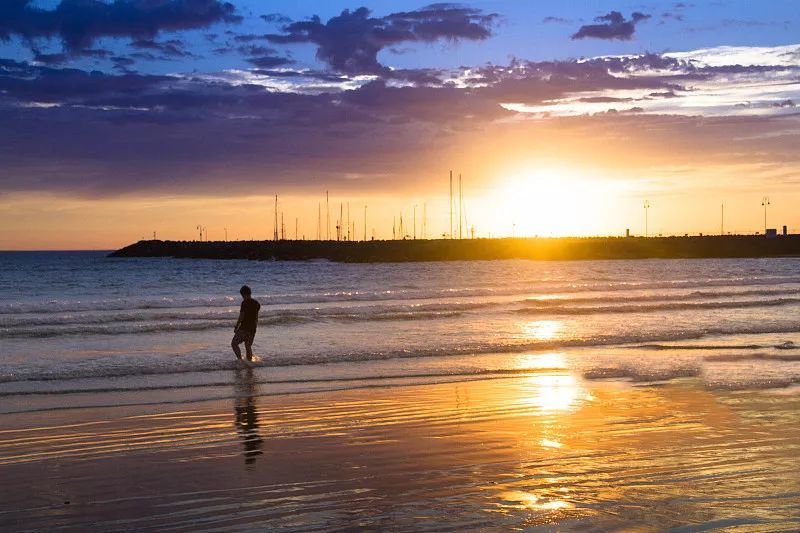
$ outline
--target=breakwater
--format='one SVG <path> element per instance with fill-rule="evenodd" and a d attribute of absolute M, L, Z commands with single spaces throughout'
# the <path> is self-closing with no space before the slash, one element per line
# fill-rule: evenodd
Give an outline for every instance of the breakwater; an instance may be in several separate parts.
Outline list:
<path fill-rule="evenodd" d="M 143 240 L 111 253 L 110 257 L 163 257 L 209 259 L 291 260 L 327 260 L 339 262 L 391 262 L 513 259 L 564 260 L 674 258 L 730 258 L 800 256 L 800 234 L 767 238 L 761 235 L 732 235 L 725 236 L 649 237 L 529 238 L 406 240 L 338 241 L 285 240 L 271 241 L 177 241 Z"/>

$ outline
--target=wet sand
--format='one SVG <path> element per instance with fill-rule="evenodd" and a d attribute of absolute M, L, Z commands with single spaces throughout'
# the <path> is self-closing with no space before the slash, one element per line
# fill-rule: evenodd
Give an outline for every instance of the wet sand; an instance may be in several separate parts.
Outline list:
<path fill-rule="evenodd" d="M 408 386 L 387 386 L 300 394 L 270 395 L 269 386 L 255 383 L 247 369 L 231 373 L 231 400 L 97 408 L 66 409 L 0 416 L 0 530 L 197 531 L 269 530 L 274 531 L 354 530 L 435 531 L 489 530 L 643 531 L 727 528 L 732 531 L 794 531 L 800 529 L 800 394 L 794 389 L 755 391 L 709 391 L 696 378 L 638 386 L 622 381 L 588 381 L 568 371 L 539 372 L 521 376 Z"/>

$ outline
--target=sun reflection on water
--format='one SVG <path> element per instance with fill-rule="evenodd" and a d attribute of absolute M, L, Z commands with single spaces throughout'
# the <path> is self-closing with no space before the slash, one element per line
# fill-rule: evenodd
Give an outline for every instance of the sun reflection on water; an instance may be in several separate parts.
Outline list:
<path fill-rule="evenodd" d="M 540 320 L 524 323 L 522 326 L 523 337 L 536 340 L 551 340 L 557 338 L 564 326 L 563 322 L 559 320 Z"/>
<path fill-rule="evenodd" d="M 521 370 L 550 369 L 565 369 L 569 367 L 564 353 L 550 352 L 536 354 L 528 353 L 517 356 L 514 362 L 514 367 Z"/>
<path fill-rule="evenodd" d="M 500 494 L 500 498 L 504 501 L 503 508 L 522 509 L 543 510 L 547 511 L 563 509 L 573 507 L 571 503 L 560 499 L 546 498 L 540 497 L 530 492 L 520 491 L 510 491 Z"/>
<path fill-rule="evenodd" d="M 521 401 L 526 404 L 534 406 L 544 413 L 550 413 L 570 411 L 576 409 L 583 402 L 591 398 L 578 380 L 573 374 L 546 374 L 542 375 L 533 375 L 526 378 L 531 395 L 523 397 Z"/>

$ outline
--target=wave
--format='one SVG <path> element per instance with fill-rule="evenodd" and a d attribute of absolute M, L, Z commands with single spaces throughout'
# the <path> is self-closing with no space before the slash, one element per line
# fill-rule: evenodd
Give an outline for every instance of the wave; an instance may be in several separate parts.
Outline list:
<path fill-rule="evenodd" d="M 727 344 L 640 344 L 625 347 L 630 349 L 651 350 L 665 351 L 668 350 L 681 350 L 679 351 L 696 350 L 700 351 L 707 350 L 756 350 L 765 348 L 765 346 L 757 344 L 725 345 Z"/>
<path fill-rule="evenodd" d="M 780 298 L 771 300 L 747 300 L 700 302 L 676 302 L 630 305 L 596 306 L 582 306 L 575 307 L 567 305 L 551 305 L 543 307 L 525 308 L 516 310 L 517 313 L 528 315 L 541 315 L 545 314 L 566 315 L 579 315 L 625 313 L 643 313 L 657 311 L 724 309 L 731 309 L 761 307 L 770 307 L 796 304 L 800 303 L 800 298 Z"/>
<path fill-rule="evenodd" d="M 710 287 L 770 286 L 777 285 L 800 284 L 800 277 L 763 276 L 765 277 L 680 280 L 652 282 L 646 281 L 586 283 L 577 283 L 564 280 L 517 283 L 508 283 L 498 286 L 456 287 L 433 289 L 391 289 L 368 291 L 352 290 L 256 295 L 257 299 L 265 306 L 296 304 L 322 304 L 340 302 L 378 302 L 394 300 L 427 300 L 454 297 L 460 298 L 490 296 L 527 296 L 531 294 L 569 294 L 585 292 L 623 292 L 637 290 L 705 288 Z M 45 314 L 90 311 L 128 311 L 139 310 L 235 307 L 240 299 L 229 296 L 195 296 L 183 297 L 92 299 L 83 300 L 69 299 L 34 302 L 23 301 L 0 304 L 0 315 L 27 314 Z M 794 288 L 786 288 L 785 291 L 799 291 Z"/>
<path fill-rule="evenodd" d="M 778 361 L 789 362 L 800 361 L 800 355 L 796 354 L 782 354 L 760 353 L 749 353 L 747 354 L 725 354 L 708 356 L 704 358 L 706 361 L 713 362 L 726 362 L 749 361 Z"/>
<path fill-rule="evenodd" d="M 76 335 L 125 335 L 185 331 L 198 331 L 227 328 L 232 328 L 235 321 L 230 318 L 219 320 L 178 320 L 167 322 L 120 323 L 87 325 L 83 324 L 68 324 L 49 327 L 36 326 L 26 327 L 0 328 L 0 338 L 41 338 Z M 463 313 L 456 311 L 426 312 L 412 312 L 390 312 L 374 315 L 366 315 L 358 313 L 343 313 L 312 315 L 304 313 L 281 312 L 265 317 L 259 317 L 259 328 L 298 325 L 326 320 L 333 321 L 387 321 L 428 320 L 457 317 Z"/>
<path fill-rule="evenodd" d="M 287 326 L 318 322 L 360 322 L 422 320 L 459 317 L 464 313 L 483 310 L 497 310 L 528 315 L 581 315 L 705 309 L 731 309 L 753 307 L 772 307 L 800 303 L 800 298 L 787 298 L 725 301 L 683 301 L 687 298 L 705 298 L 714 293 L 699 291 L 686 295 L 643 295 L 627 297 L 612 296 L 540 299 L 525 299 L 523 308 L 515 307 L 521 302 L 510 300 L 422 303 L 397 302 L 369 305 L 306 307 L 286 308 L 262 307 L 259 324 L 264 327 Z M 235 320 L 237 309 L 229 305 L 227 309 L 209 309 L 197 311 L 174 309 L 74 312 L 65 312 L 49 314 L 0 315 L 0 338 L 47 337 L 84 334 L 89 335 L 113 335 L 181 331 L 195 331 L 229 327 Z M 620 302 L 650 302 L 641 304 L 578 306 L 572 304 L 598 301 L 605 303 Z M 786 291 L 760 290 L 751 293 L 774 295 Z"/>
<path fill-rule="evenodd" d="M 450 378 L 481 376 L 518 376 L 553 372 L 552 368 L 535 368 L 493 369 L 475 368 L 463 369 L 422 372 L 417 372 L 393 374 L 355 375 L 339 377 L 315 377 L 291 379 L 264 379 L 254 378 L 247 385 L 295 385 L 325 383 L 339 383 L 373 381 L 404 380 L 412 379 L 445 377 Z M 193 383 L 171 383 L 160 385 L 142 385 L 92 386 L 57 389 L 36 389 L 5 391 L 0 391 L 0 397 L 43 395 L 64 395 L 73 394 L 109 392 L 113 393 L 189 389 L 200 387 L 217 387 L 230 386 L 232 382 L 228 379 L 219 381 L 208 381 L 201 384 Z M 218 370 L 242 370 L 241 364 L 233 362 Z"/>
<path fill-rule="evenodd" d="M 284 367 L 346 362 L 357 362 L 449 356 L 462 356 L 526 352 L 572 348 L 617 346 L 626 348 L 632 344 L 638 344 L 700 339 L 707 336 L 780 333 L 796 333 L 800 328 L 800 323 L 767 326 L 756 324 L 745 327 L 721 327 L 661 334 L 603 335 L 590 338 L 579 338 L 556 340 L 542 340 L 513 343 L 484 342 L 454 346 L 436 346 L 427 348 L 337 352 L 329 351 L 288 356 L 272 356 L 257 365 L 268 367 Z M 0 365 L 0 383 L 118 377 L 217 371 L 233 369 L 234 361 L 218 355 L 190 357 L 119 356 L 73 362 L 65 360 L 54 365 L 50 362 Z"/>
<path fill-rule="evenodd" d="M 110 335 L 179 331 L 194 331 L 228 327 L 232 326 L 237 316 L 234 310 L 193 313 L 170 312 L 162 313 L 150 313 L 138 312 L 75 314 L 23 317 L 7 317 L 0 320 L 0 338 L 34 337 L 38 338 L 77 334 Z M 259 314 L 259 327 L 295 325 L 321 321 L 352 322 L 426 320 L 457 317 L 466 312 L 503 305 L 495 302 L 426 304 L 283 309 L 269 309 Z"/>
<path fill-rule="evenodd" d="M 624 378 L 636 382 L 649 382 L 666 381 L 679 378 L 697 377 L 701 375 L 703 369 L 698 365 L 683 365 L 666 368 L 655 368 L 624 366 L 602 367 L 587 370 L 583 372 L 583 377 L 588 380 L 609 379 L 619 379 Z"/>
<path fill-rule="evenodd" d="M 730 291 L 695 291 L 687 293 L 673 294 L 661 294 L 597 296 L 585 297 L 537 297 L 527 298 L 523 301 L 525 305 L 536 307 L 554 307 L 567 303 L 571 304 L 606 303 L 655 302 L 687 301 L 746 296 L 787 296 L 800 294 L 800 289 L 783 289 L 765 289 Z"/>

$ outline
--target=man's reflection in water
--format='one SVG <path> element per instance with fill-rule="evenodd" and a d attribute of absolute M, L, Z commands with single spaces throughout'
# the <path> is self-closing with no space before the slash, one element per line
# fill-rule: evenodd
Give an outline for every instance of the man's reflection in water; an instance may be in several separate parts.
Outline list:
<path fill-rule="evenodd" d="M 244 444 L 245 465 L 253 465 L 257 456 L 263 453 L 261 447 L 263 440 L 258 431 L 258 416 L 255 398 L 257 394 L 256 384 L 252 368 L 236 368 L 236 375 L 235 424 Z"/>

